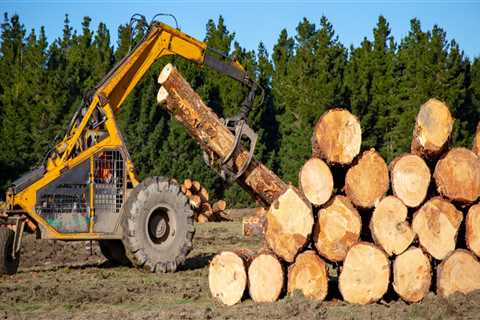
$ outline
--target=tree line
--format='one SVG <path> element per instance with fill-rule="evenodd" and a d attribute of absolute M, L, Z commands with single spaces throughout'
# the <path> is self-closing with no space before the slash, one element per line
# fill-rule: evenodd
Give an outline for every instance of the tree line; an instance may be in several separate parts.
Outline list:
<path fill-rule="evenodd" d="M 389 161 L 401 153 L 408 152 L 416 114 L 420 105 L 432 97 L 446 101 L 456 119 L 452 141 L 454 145 L 470 146 L 480 112 L 480 58 L 467 58 L 456 41 L 447 39 L 446 32 L 438 26 L 424 31 L 418 19 L 411 19 L 409 33 L 399 40 L 393 38 L 389 24 L 384 17 L 380 16 L 371 36 L 365 38 L 358 47 L 346 47 L 340 41 L 332 25 L 324 15 L 317 24 L 305 18 L 298 23 L 295 35 L 281 29 L 271 54 L 261 42 L 255 51 L 242 48 L 221 16 L 216 20 L 208 20 L 204 41 L 240 62 L 265 89 L 263 104 L 258 99 L 250 115 L 250 124 L 261 137 L 255 155 L 285 180 L 296 184 L 298 171 L 311 154 L 310 140 L 315 122 L 323 112 L 334 107 L 347 108 L 361 120 L 364 148 L 374 147 Z M 18 16 L 5 13 L 1 29 L 0 62 L 0 196 L 12 181 L 40 162 L 57 135 L 61 138 L 69 121 L 85 96 L 144 34 L 146 22 L 137 24 L 133 33 L 128 24 L 119 25 L 118 39 L 112 41 L 109 30 L 103 22 L 93 31 L 90 17 L 84 17 L 80 32 L 73 29 L 66 14 L 62 36 L 49 43 L 44 28 L 27 30 Z M 173 62 L 209 106 L 223 118 L 236 114 L 246 91 L 240 84 L 207 68 L 201 68 L 178 57 L 170 57 L 155 64 L 126 100 L 117 118 L 133 160 L 141 177 L 156 175 L 173 177 L 180 181 L 188 176 L 201 181 L 216 198 L 225 198 L 230 205 L 242 206 L 251 204 L 250 197 L 236 185 L 226 185 L 203 161 L 201 150 L 181 126 L 156 104 L 157 76 L 166 62 Z"/>

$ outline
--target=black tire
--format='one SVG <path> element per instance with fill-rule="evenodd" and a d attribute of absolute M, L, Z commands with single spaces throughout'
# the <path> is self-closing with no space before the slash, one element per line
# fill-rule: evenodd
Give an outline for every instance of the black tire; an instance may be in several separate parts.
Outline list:
<path fill-rule="evenodd" d="M 17 271 L 20 259 L 20 251 L 14 259 L 12 254 L 15 232 L 5 227 L 0 227 L 0 275 L 3 274 L 11 275 L 16 273 Z"/>
<path fill-rule="evenodd" d="M 192 247 L 192 242 L 194 231 L 193 213 L 186 196 L 181 192 L 177 183 L 161 177 L 153 177 L 145 180 L 134 189 L 125 203 L 123 225 L 124 236 L 123 240 L 128 258 L 136 266 L 152 272 L 174 272 L 185 260 Z"/>
<path fill-rule="evenodd" d="M 125 248 L 121 240 L 100 240 L 99 245 L 101 252 L 108 261 L 114 265 L 121 266 L 126 266 L 131 265 L 130 261 L 127 256 L 125 252 Z"/>

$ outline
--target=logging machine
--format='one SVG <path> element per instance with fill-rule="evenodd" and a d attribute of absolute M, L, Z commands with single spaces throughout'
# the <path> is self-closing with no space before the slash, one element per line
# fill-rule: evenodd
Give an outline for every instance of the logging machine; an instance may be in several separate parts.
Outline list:
<path fill-rule="evenodd" d="M 181 32 L 175 18 L 168 14 L 158 14 L 146 25 L 145 35 L 137 45 L 113 68 L 84 100 L 74 115 L 62 140 L 49 150 L 41 164 L 12 183 L 7 192 L 4 207 L 0 209 L 0 274 L 14 274 L 18 267 L 23 232 L 35 233 L 39 239 L 72 240 L 98 240 L 102 252 L 110 262 L 122 265 L 132 264 L 150 271 L 173 272 L 184 260 L 191 249 L 194 232 L 193 213 L 188 201 L 175 180 L 161 177 L 153 177 L 140 181 L 115 119 L 115 115 L 128 95 L 154 62 L 165 56 L 177 55 L 203 66 L 207 66 L 238 81 L 250 89 L 241 105 L 240 112 L 236 117 L 225 120 L 225 124 L 235 135 L 236 141 L 230 155 L 241 145 L 241 141 L 249 140 L 250 160 L 253 154 L 257 137 L 247 124 L 247 118 L 257 91 L 264 92 L 239 63 L 210 48 L 204 43 Z M 224 177 L 239 178 L 249 163 L 235 172 L 219 169 Z M 146 18 L 137 14 L 132 17 L 130 24 L 132 32 Z M 155 20 L 160 16 L 170 16 L 175 20 L 176 28 Z M 225 164 L 230 159 L 222 159 Z"/>

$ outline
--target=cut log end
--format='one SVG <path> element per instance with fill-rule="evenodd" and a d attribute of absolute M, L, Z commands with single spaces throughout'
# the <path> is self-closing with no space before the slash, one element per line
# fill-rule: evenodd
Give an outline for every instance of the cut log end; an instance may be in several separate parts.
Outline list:
<path fill-rule="evenodd" d="M 379 153 L 372 149 L 364 152 L 358 160 L 347 172 L 345 182 L 345 193 L 356 206 L 363 208 L 372 208 L 385 194 L 388 190 L 389 186 L 389 177 L 388 168 L 384 160 Z"/>
<path fill-rule="evenodd" d="M 431 174 L 427 165 L 423 159 L 417 155 L 407 154 L 397 158 L 390 164 L 391 174 L 391 182 L 393 193 L 407 206 L 413 208 L 418 207 L 425 200 L 431 179 Z"/>
<path fill-rule="evenodd" d="M 343 261 L 350 247 L 359 241 L 362 223 L 361 218 L 358 212 L 346 196 L 337 195 L 320 210 L 314 228 L 313 241 L 320 255 L 331 261 Z"/>
<path fill-rule="evenodd" d="M 319 301 L 323 301 L 327 295 L 328 291 L 328 271 L 325 262 L 312 250 L 308 250 L 298 255 L 295 260 L 295 263 L 290 266 L 288 270 L 288 293 L 292 294 L 298 289 L 306 298 Z"/>
<path fill-rule="evenodd" d="M 299 181 L 301 189 L 307 199 L 315 206 L 321 206 L 329 200 L 333 191 L 333 177 L 329 168 L 325 162 L 318 158 L 312 158 L 306 162 L 300 170 Z"/>
<path fill-rule="evenodd" d="M 456 292 L 467 294 L 475 290 L 480 290 L 480 264 L 475 256 L 470 251 L 459 249 L 450 254 L 439 266 L 437 270 L 437 293 L 443 297 L 447 297 Z"/>
<path fill-rule="evenodd" d="M 465 203 L 471 203 L 476 201 L 480 195 L 480 159 L 471 151 L 464 148 L 454 148 L 447 153 L 442 159 L 438 161 L 435 168 L 434 177 L 437 185 L 437 189 L 439 193 L 450 200 Z"/>
<path fill-rule="evenodd" d="M 277 198 L 270 207 L 267 213 L 267 222 L 265 238 L 270 248 L 279 256 L 288 262 L 293 262 L 296 255 L 307 243 L 313 228 L 313 215 L 311 205 L 297 190 L 290 186 L 284 193 Z"/>
<path fill-rule="evenodd" d="M 430 99 L 423 105 L 421 107 L 416 119 L 416 124 L 414 129 L 411 147 L 411 152 L 420 156 L 428 158 L 433 158 L 437 157 L 446 149 L 453 126 L 454 119 L 452 117 L 448 107 L 441 101 L 434 99 Z"/>
<path fill-rule="evenodd" d="M 404 300 L 408 302 L 418 302 L 424 298 L 428 292 L 431 284 L 432 276 L 431 264 L 427 255 L 419 248 L 412 247 L 395 258 L 393 266 L 393 275 L 394 279 L 393 286 L 398 295 Z"/>
<path fill-rule="evenodd" d="M 162 70 L 158 78 L 158 83 L 160 84 L 164 84 L 165 82 L 169 77 L 171 73 L 174 69 L 174 66 L 170 63 L 168 63 Z"/>
<path fill-rule="evenodd" d="M 374 245 L 366 242 L 360 242 L 350 248 L 345 259 L 342 271 L 339 277 L 339 289 L 345 301 L 356 304 L 367 304 L 375 302 L 382 298 L 388 289 L 390 274 L 390 268 L 389 261 L 385 253 Z"/>
<path fill-rule="evenodd" d="M 322 115 L 315 126 L 312 141 L 313 156 L 321 158 L 332 164 L 346 165 L 351 163 L 355 157 L 359 154 L 361 145 L 361 129 L 359 120 L 347 110 L 341 109 L 331 109 Z"/>
<path fill-rule="evenodd" d="M 449 253 L 455 249 L 458 230 L 463 219 L 462 213 L 458 210 L 448 201 L 439 197 L 435 197 L 426 202 L 414 215 L 412 223 L 413 230 L 418 236 L 420 245 L 431 255 L 436 259 L 441 260 L 445 258 Z"/>
<path fill-rule="evenodd" d="M 381 200 L 375 208 L 370 221 L 370 228 L 372 236 L 376 244 L 382 248 L 388 255 L 400 254 L 408 248 L 414 239 L 415 235 L 407 220 L 406 222 L 408 212 L 407 207 L 397 198 L 393 196 L 387 196 Z"/>
<path fill-rule="evenodd" d="M 281 263 L 273 254 L 261 253 L 252 260 L 248 269 L 248 275 L 249 283 L 248 287 L 251 298 L 256 302 L 274 302 L 278 299 L 282 290 L 285 279 L 285 275 Z"/>
<path fill-rule="evenodd" d="M 248 250 L 241 253 L 228 251 L 224 251 L 215 256 L 210 263 L 209 268 L 209 286 L 212 296 L 224 304 L 230 306 L 239 302 L 243 296 L 247 286 L 247 270 L 246 268 L 248 259 L 251 254 Z"/>
<path fill-rule="evenodd" d="M 480 256 L 480 204 L 477 204 L 469 208 L 466 220 L 466 226 L 465 237 L 466 243 L 468 247 L 475 255 Z"/>

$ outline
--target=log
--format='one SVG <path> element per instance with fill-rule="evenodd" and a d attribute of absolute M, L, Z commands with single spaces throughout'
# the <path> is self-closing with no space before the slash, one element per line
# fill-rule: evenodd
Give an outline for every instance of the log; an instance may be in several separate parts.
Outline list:
<path fill-rule="evenodd" d="M 480 197 L 480 161 L 477 155 L 471 151 L 465 148 L 454 148 L 447 153 L 444 157 L 437 162 L 434 173 L 434 176 L 438 192 L 445 197 L 453 201 L 464 203 L 473 203 Z"/>
<path fill-rule="evenodd" d="M 477 125 L 475 135 L 474 137 L 472 150 L 476 155 L 480 157 L 480 121 Z"/>
<path fill-rule="evenodd" d="M 203 224 L 209 222 L 209 217 L 208 217 L 205 215 L 201 213 L 200 212 L 197 216 L 197 221 L 199 224 Z"/>
<path fill-rule="evenodd" d="M 242 235 L 246 237 L 256 236 L 259 235 L 263 235 L 266 223 L 266 219 L 264 215 L 263 216 L 259 215 L 253 215 L 251 216 L 247 216 L 242 218 Z"/>
<path fill-rule="evenodd" d="M 202 202 L 208 202 L 209 200 L 209 194 L 207 189 L 202 186 L 199 191 L 198 194 L 200 196 L 202 200 Z"/>
<path fill-rule="evenodd" d="M 346 165 L 350 164 L 357 155 L 359 154 L 362 140 L 361 137 L 361 128 L 359 120 L 347 110 L 341 109 L 331 109 L 323 114 L 318 121 L 314 129 L 312 140 L 312 156 L 324 159 L 328 164 Z"/>
<path fill-rule="evenodd" d="M 275 200 L 270 207 L 266 215 L 267 222 L 266 225 L 265 238 L 268 245 L 272 251 L 283 259 L 288 262 L 293 262 L 296 255 L 307 243 L 311 234 L 314 221 L 312 209 L 310 203 L 303 196 L 300 192 L 291 186 L 289 186 L 286 191 Z"/>
<path fill-rule="evenodd" d="M 466 223 L 465 238 L 467 247 L 472 251 L 475 255 L 480 256 L 480 204 L 476 204 L 469 208 L 466 219 Z"/>
<path fill-rule="evenodd" d="M 326 264 L 313 250 L 308 250 L 298 255 L 295 260 L 295 263 L 289 266 L 288 271 L 288 293 L 292 294 L 297 290 L 301 291 L 306 298 L 319 301 L 323 301 L 327 295 L 328 291 L 328 272 Z"/>
<path fill-rule="evenodd" d="M 200 191 L 202 187 L 199 181 L 194 181 L 196 180 L 192 181 L 192 188 L 191 186 L 192 192 L 196 193 Z"/>
<path fill-rule="evenodd" d="M 454 121 L 447 105 L 440 101 L 435 99 L 431 99 L 422 105 L 416 119 L 416 124 L 413 133 L 413 137 L 411 145 L 411 151 L 412 153 L 428 159 L 434 159 L 441 155 L 447 148 L 450 135 L 452 131 Z"/>
<path fill-rule="evenodd" d="M 426 197 L 430 183 L 431 177 L 430 169 L 422 158 L 416 155 L 411 154 L 407 154 L 397 157 L 390 165 L 390 172 L 393 194 L 401 200 L 407 207 L 415 208 L 422 204 Z"/>
<path fill-rule="evenodd" d="M 331 261 L 337 262 L 343 261 L 350 247 L 359 241 L 362 225 L 361 217 L 356 209 L 351 203 L 349 199 L 345 196 L 337 195 L 324 206 L 319 212 L 314 226 L 313 241 L 320 255 Z"/>
<path fill-rule="evenodd" d="M 339 289 L 344 299 L 348 302 L 356 304 L 367 304 L 375 302 L 382 298 L 388 289 L 390 274 L 390 265 L 386 254 L 380 249 L 371 243 L 363 242 L 359 242 L 351 247 L 346 256 L 339 278 Z"/>
<path fill-rule="evenodd" d="M 230 251 L 223 251 L 216 255 L 211 261 L 209 265 L 209 275 L 208 277 L 210 290 L 213 297 L 224 304 L 230 306 L 240 302 L 247 287 L 247 268 L 250 260 L 254 253 L 249 250 L 245 249 L 244 250 Z"/>
<path fill-rule="evenodd" d="M 307 199 L 315 206 L 321 206 L 329 200 L 332 194 L 334 185 L 332 173 L 331 173 L 330 169 L 325 162 L 318 158 L 311 158 L 302 167 L 299 174 L 299 182 L 301 190 Z"/>
<path fill-rule="evenodd" d="M 208 217 L 211 217 L 213 213 L 213 211 L 211 205 L 207 202 L 202 202 L 200 208 L 200 212 L 204 215 Z"/>
<path fill-rule="evenodd" d="M 218 200 L 212 205 L 212 209 L 214 213 L 215 213 L 227 210 L 226 209 L 226 201 L 222 200 Z"/>
<path fill-rule="evenodd" d="M 462 213 L 458 210 L 448 201 L 439 197 L 434 197 L 425 203 L 414 215 L 412 223 L 413 231 L 418 235 L 418 239 L 421 246 L 425 250 L 437 260 L 443 260 L 449 253 L 455 249 L 457 234 L 463 217 Z"/>
<path fill-rule="evenodd" d="M 385 251 L 390 256 L 394 254 L 398 255 L 405 251 L 410 245 L 414 239 L 415 235 L 407 220 L 408 210 L 401 200 L 393 196 L 387 196 L 381 200 L 375 208 L 370 221 L 370 231 L 375 243 Z"/>
<path fill-rule="evenodd" d="M 201 148 L 218 162 L 226 157 L 234 145 L 235 138 L 233 134 L 213 111 L 205 105 L 198 94 L 192 89 L 188 83 L 171 64 L 167 64 L 163 69 L 157 81 L 162 84 L 156 100 L 181 123 L 192 137 L 200 144 Z M 258 201 L 269 205 L 280 195 L 286 191 L 287 186 L 280 178 L 258 161 L 252 159 L 246 171 L 237 181 L 244 188 L 254 196 Z M 234 164 L 232 169 L 236 172 L 248 161 L 248 151 L 241 147 L 240 151 L 235 152 L 232 159 Z"/>
<path fill-rule="evenodd" d="M 200 208 L 201 204 L 202 204 L 202 200 L 201 200 L 200 196 L 196 195 L 192 195 L 189 199 L 190 205 L 194 208 Z"/>
<path fill-rule="evenodd" d="M 192 180 L 190 179 L 185 179 L 183 183 L 183 187 L 184 186 L 186 190 L 190 190 L 192 187 Z"/>
<path fill-rule="evenodd" d="M 188 190 L 182 183 L 181 188 L 182 193 L 186 194 Z"/>
<path fill-rule="evenodd" d="M 396 293 L 404 300 L 411 303 L 418 302 L 424 298 L 429 291 L 432 279 L 432 275 L 431 264 L 428 255 L 423 252 L 422 249 L 416 247 L 412 247 L 396 257 L 393 266 L 393 275 L 394 279 L 393 286 Z"/>
<path fill-rule="evenodd" d="M 250 296 L 254 302 L 274 302 L 278 299 L 282 291 L 285 280 L 285 276 L 283 268 L 278 258 L 272 253 L 263 252 L 254 257 L 251 262 L 248 269 L 248 285 Z"/>
<path fill-rule="evenodd" d="M 475 290 L 480 290 L 480 264 L 475 256 L 470 251 L 459 249 L 453 252 L 441 263 L 437 269 L 437 294 L 445 298 L 456 292 L 467 294 Z"/>
<path fill-rule="evenodd" d="M 389 177 L 388 168 L 384 160 L 379 153 L 372 149 L 368 151 L 365 151 L 351 168 L 347 171 L 344 190 L 347 196 L 349 197 L 353 204 L 361 208 L 372 208 L 385 194 L 389 188 Z"/>

